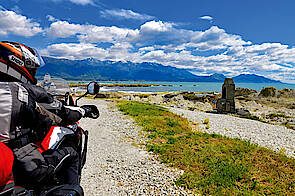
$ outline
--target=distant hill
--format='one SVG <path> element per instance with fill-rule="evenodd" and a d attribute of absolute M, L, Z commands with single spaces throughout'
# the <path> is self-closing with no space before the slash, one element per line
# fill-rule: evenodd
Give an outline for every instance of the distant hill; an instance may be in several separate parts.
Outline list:
<path fill-rule="evenodd" d="M 93 59 L 79 60 L 72 61 L 74 60 L 59 59 L 44 57 L 44 59 L 46 66 L 42 67 L 38 72 L 38 76 L 42 76 L 48 73 L 54 76 L 61 77 L 65 79 L 74 80 L 134 80 L 157 81 L 196 81 L 199 77 L 185 70 L 174 68 L 176 67 L 165 66 L 155 63 L 146 63 L 148 62 L 140 63 L 123 62 L 103 61 Z"/>
<path fill-rule="evenodd" d="M 219 81 L 224 81 L 225 77 L 226 78 L 223 74 L 218 74 L 216 73 L 210 76 L 212 79 L 215 79 Z"/>
<path fill-rule="evenodd" d="M 160 64 L 147 62 L 139 63 L 126 62 L 102 61 L 95 59 L 75 60 L 59 59 L 48 57 L 43 57 L 46 65 L 38 70 L 37 77 L 41 77 L 48 73 L 53 76 L 60 77 L 69 80 L 115 80 L 160 81 L 172 81 L 195 82 L 223 82 L 226 77 L 221 74 L 214 74 L 210 76 L 197 76 L 186 70 L 168 66 L 164 66 Z M 265 77 L 254 75 L 240 75 L 233 78 L 235 82 L 248 82 L 262 83 L 280 82 L 265 78 Z"/>
<path fill-rule="evenodd" d="M 240 74 L 239 76 L 233 77 L 234 82 L 237 83 L 281 83 L 280 81 L 274 80 L 269 79 L 262 76 L 260 76 L 253 74 Z"/>

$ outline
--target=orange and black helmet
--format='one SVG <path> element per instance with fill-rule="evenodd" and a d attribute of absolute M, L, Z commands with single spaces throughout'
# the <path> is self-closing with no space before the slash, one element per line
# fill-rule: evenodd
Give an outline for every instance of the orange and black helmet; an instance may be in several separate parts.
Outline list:
<path fill-rule="evenodd" d="M 44 65 L 44 62 L 42 58 L 39 54 L 36 49 L 31 48 L 19 43 L 15 42 L 2 41 L 0 44 L 0 72 L 3 74 L 25 83 L 29 83 L 36 84 L 37 82 L 35 75 L 38 68 Z M 1 82 L 1 77 L 0 80 Z"/>

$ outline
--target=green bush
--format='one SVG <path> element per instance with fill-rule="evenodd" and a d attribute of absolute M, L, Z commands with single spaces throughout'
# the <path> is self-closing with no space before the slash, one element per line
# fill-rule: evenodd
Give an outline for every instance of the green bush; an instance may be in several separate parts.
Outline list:
<path fill-rule="evenodd" d="M 187 94 L 183 94 L 183 98 L 186 100 L 190 100 L 191 101 L 196 100 L 197 101 L 201 101 L 204 99 L 202 97 L 198 96 L 193 93 L 189 93 Z"/>
<path fill-rule="evenodd" d="M 264 88 L 261 90 L 259 95 L 265 97 L 274 97 L 275 96 L 277 91 L 279 91 L 275 88 L 273 87 L 267 87 L 265 88 Z"/>

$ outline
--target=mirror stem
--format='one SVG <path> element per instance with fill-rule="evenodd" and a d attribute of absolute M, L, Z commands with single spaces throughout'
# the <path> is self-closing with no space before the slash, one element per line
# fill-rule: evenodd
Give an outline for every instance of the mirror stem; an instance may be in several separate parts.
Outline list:
<path fill-rule="evenodd" d="M 88 94 L 88 92 L 87 92 L 75 100 L 75 106 L 77 106 L 77 101 Z"/>

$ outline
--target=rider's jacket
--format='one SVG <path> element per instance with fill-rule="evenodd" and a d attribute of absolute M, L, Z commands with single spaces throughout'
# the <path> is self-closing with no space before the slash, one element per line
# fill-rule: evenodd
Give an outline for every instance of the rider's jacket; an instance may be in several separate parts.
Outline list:
<path fill-rule="evenodd" d="M 72 110 L 63 106 L 62 103 L 52 97 L 41 87 L 15 82 L 0 82 L 0 141 L 7 143 L 13 143 L 22 146 L 26 144 L 40 140 L 53 124 L 72 124 L 80 119 L 84 113 L 83 109 Z"/>
<path fill-rule="evenodd" d="M 27 124 L 32 123 L 30 124 L 38 123 L 34 120 L 38 120 L 37 119 L 32 109 L 36 108 L 36 103 L 32 99 L 25 87 L 21 83 L 13 82 L 0 82 L 0 116 L 1 114 L 0 121 L 0 141 L 5 142 L 16 139 L 17 137 L 21 135 L 21 128 L 25 129 Z M 19 115 L 23 113 L 25 115 Z M 32 121 L 26 121 L 30 119 Z"/>

